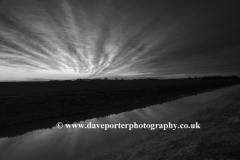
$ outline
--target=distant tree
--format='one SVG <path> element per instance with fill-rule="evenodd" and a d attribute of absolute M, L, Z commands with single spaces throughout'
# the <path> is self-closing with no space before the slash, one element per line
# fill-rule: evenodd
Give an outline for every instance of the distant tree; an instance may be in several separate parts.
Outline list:
<path fill-rule="evenodd" d="M 237 79 L 240 78 L 236 75 L 232 75 L 231 78 L 233 79 Z"/>

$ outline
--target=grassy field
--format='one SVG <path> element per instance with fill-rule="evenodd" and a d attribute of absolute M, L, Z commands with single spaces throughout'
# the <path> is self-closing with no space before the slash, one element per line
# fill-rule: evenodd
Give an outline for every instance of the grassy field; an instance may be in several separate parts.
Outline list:
<path fill-rule="evenodd" d="M 139 140 L 126 146 L 122 146 L 115 150 L 100 156 L 91 160 L 140 160 L 240 160 L 240 154 L 239 150 L 240 142 L 240 89 L 230 94 L 226 95 L 206 104 L 203 109 L 177 122 L 179 124 L 189 124 L 197 122 L 201 125 L 201 129 L 188 129 L 168 130 L 164 131 L 160 130 L 142 140 Z"/>
<path fill-rule="evenodd" d="M 1 82 L 0 85 L 0 96 L 17 95 L 25 95 L 44 94 L 75 92 L 105 90 L 126 89 L 133 88 L 164 87 L 165 85 L 172 86 L 185 85 L 186 83 L 193 84 L 191 83 L 195 84 L 198 81 L 198 83 L 204 83 L 206 82 L 202 80 L 194 80 L 181 79 L 177 80 L 96 80 L 74 81 L 67 81 L 33 82 Z"/>
<path fill-rule="evenodd" d="M 135 82 L 135 85 L 131 86 L 134 82 L 130 81 L 115 81 L 108 82 L 109 86 L 105 88 L 97 87 L 101 83 L 107 86 L 107 82 L 96 82 L 95 86 L 93 82 L 77 82 L 79 83 L 71 82 L 23 82 L 15 84 L 16 83 L 4 83 L 5 90 L 7 90 L 8 95 L 16 95 L 14 96 L 0 96 L 0 128 L 2 127 L 24 122 L 60 116 L 79 114 L 86 115 L 95 113 L 93 118 L 98 117 L 98 113 L 109 109 L 116 110 L 120 108 L 125 110 L 129 110 L 130 106 L 137 104 L 161 103 L 189 95 L 191 95 L 218 88 L 238 84 L 240 80 L 166 80 L 162 81 L 139 81 Z M 66 89 L 63 94 L 63 90 L 70 84 L 70 89 L 79 87 L 80 86 L 85 86 L 85 89 L 73 90 Z M 5 94 L 4 93 L 1 87 L 1 95 Z M 86 91 L 87 87 L 91 88 L 87 91 Z M 13 88 L 18 85 L 19 88 Z M 35 90 L 33 95 L 33 87 Z M 139 108 L 140 105 L 135 105 Z M 4 86 L 1 83 L 0 86 Z M 62 86 L 58 85 L 62 83 Z M 96 90 L 93 90 L 94 86 Z M 117 87 L 122 87 L 121 89 Z"/>
<path fill-rule="evenodd" d="M 172 87 L 185 86 L 185 88 L 189 86 L 198 85 L 207 85 L 215 83 L 222 84 L 226 84 L 230 83 L 231 84 L 240 81 L 239 79 L 225 79 L 213 80 L 191 79 L 182 79 L 160 80 L 150 80 L 144 79 L 142 80 L 103 80 L 73 81 L 61 81 L 39 82 L 0 82 L 0 96 L 25 95 L 47 94 L 60 93 L 80 92 L 87 91 L 106 90 L 127 89 L 132 88 L 130 89 L 141 88 L 155 88 L 153 87 L 161 88 L 165 88 L 170 86 Z"/>

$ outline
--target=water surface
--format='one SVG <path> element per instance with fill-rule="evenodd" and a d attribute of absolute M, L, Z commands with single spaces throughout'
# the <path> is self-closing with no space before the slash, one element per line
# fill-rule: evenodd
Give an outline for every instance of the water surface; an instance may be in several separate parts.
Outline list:
<path fill-rule="evenodd" d="M 115 147 L 128 143 L 136 139 L 140 139 L 148 134 L 156 131 L 152 131 L 145 129 L 134 129 L 130 131 L 127 129 L 109 129 L 106 131 L 103 129 L 68 129 L 66 128 L 58 129 L 54 126 L 50 129 L 41 129 L 26 133 L 22 135 L 10 138 L 8 137 L 0 138 L 0 160 L 33 160 L 74 159 L 82 159 L 87 156 L 93 156 L 114 148 Z M 147 107 L 142 109 L 136 109 L 132 111 L 112 115 L 102 118 L 94 118 L 78 122 L 86 125 L 90 123 L 97 124 L 132 124 L 135 122 L 139 124 L 148 123 L 161 123 L 174 122 L 178 119 L 196 111 L 202 108 L 204 104 L 215 100 L 240 88 L 240 85 L 230 87 L 189 97 L 182 98 L 174 101 Z"/>

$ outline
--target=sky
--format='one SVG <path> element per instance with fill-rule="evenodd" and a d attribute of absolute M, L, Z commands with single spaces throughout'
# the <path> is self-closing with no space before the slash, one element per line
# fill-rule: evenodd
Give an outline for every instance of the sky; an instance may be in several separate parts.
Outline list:
<path fill-rule="evenodd" d="M 240 19 L 239 0 L 180 0 L 59 0 L 0 0 L 0 81 L 16 81 L 40 79 L 67 79 L 113 77 L 144 78 L 144 77 L 179 78 L 193 76 L 216 75 L 240 75 Z"/>

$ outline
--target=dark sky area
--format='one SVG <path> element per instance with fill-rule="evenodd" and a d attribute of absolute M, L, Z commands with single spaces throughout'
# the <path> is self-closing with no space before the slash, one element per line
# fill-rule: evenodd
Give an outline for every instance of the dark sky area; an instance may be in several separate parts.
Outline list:
<path fill-rule="evenodd" d="M 0 81 L 39 79 L 69 79 L 91 77 L 153 77 L 168 78 L 209 75 L 240 75 L 240 0 L 173 0 L 0 0 Z"/>

